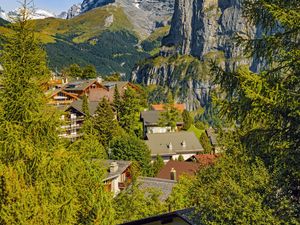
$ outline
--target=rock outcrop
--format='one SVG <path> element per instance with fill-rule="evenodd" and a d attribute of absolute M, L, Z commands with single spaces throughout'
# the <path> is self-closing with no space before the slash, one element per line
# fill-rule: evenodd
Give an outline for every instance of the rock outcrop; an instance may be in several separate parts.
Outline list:
<path fill-rule="evenodd" d="M 171 20 L 174 10 L 174 6 L 175 0 L 84 0 L 80 7 L 80 14 L 94 9 L 95 8 L 104 6 L 110 4 L 114 4 L 122 7 L 127 16 L 136 29 L 137 32 L 141 34 L 142 37 L 150 35 L 156 28 L 170 24 Z"/>
<path fill-rule="evenodd" d="M 163 44 L 169 46 L 175 46 L 180 53 L 194 56 L 201 59 L 204 59 L 205 55 L 215 52 L 224 52 L 225 58 L 235 62 L 236 63 L 248 63 L 247 60 L 240 58 L 242 54 L 241 49 L 234 44 L 234 39 L 237 35 L 242 36 L 249 36 L 253 37 L 255 34 L 255 28 L 249 25 L 243 16 L 242 9 L 242 0 L 176 0 L 175 6 L 175 10 L 169 35 L 163 40 Z"/>
<path fill-rule="evenodd" d="M 257 31 L 255 27 L 250 26 L 242 15 L 242 0 L 175 0 L 175 7 L 169 34 L 162 40 L 163 49 L 156 58 L 169 58 L 175 55 L 186 55 L 195 57 L 204 64 L 210 59 L 218 60 L 221 65 L 230 69 L 242 64 L 254 64 L 258 62 L 243 56 L 242 49 L 235 44 L 234 39 L 237 35 L 254 37 Z M 180 81 L 188 81 L 185 86 L 185 94 L 178 92 L 177 99 L 185 103 L 189 110 L 197 109 L 200 105 L 205 106 L 208 102 L 206 101 L 212 86 L 210 79 L 204 79 L 205 75 L 209 75 L 209 71 L 203 70 L 197 71 L 198 76 L 190 76 L 191 69 L 182 71 L 179 82 L 174 81 L 174 65 L 168 65 L 167 68 L 165 63 L 157 64 L 148 63 L 140 65 L 134 70 L 132 78 L 138 82 L 147 85 L 151 84 L 162 85 L 167 89 L 174 89 L 181 90 L 183 83 Z M 176 62 L 176 67 L 181 67 L 180 62 Z M 157 61 L 154 57 L 152 61 Z M 158 61 L 164 62 L 163 59 Z"/>
<path fill-rule="evenodd" d="M 70 19 L 80 14 L 82 9 L 81 6 L 81 4 L 75 4 L 68 10 L 67 14 L 66 19 Z"/>

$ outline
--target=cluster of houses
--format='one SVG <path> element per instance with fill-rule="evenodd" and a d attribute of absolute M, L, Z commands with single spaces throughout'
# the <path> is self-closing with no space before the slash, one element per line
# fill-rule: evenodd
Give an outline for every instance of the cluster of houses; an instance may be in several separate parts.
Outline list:
<path fill-rule="evenodd" d="M 151 155 L 153 162 L 159 155 L 163 159 L 164 165 L 158 173 L 156 177 L 139 177 L 138 182 L 140 183 L 139 187 L 143 189 L 156 188 L 162 191 L 161 200 L 165 201 L 171 193 L 174 186 L 182 175 L 194 176 L 200 169 L 213 163 L 219 155 L 213 154 L 203 154 L 204 150 L 194 132 L 182 131 L 183 123 L 182 119 L 177 120 L 175 132 L 171 127 L 161 127 L 159 122 L 161 114 L 164 110 L 164 104 L 157 105 L 152 105 L 149 110 L 143 111 L 140 115 L 140 120 L 143 126 L 143 131 L 145 142 L 151 151 Z M 81 137 L 80 130 L 86 116 L 82 106 L 82 98 L 84 95 L 88 96 L 89 102 L 89 114 L 94 115 L 100 100 L 106 98 L 112 103 L 114 99 L 115 91 L 117 87 L 121 97 L 128 88 L 132 88 L 138 91 L 138 87 L 129 82 L 117 81 L 111 81 L 107 82 L 100 79 L 84 80 L 77 80 L 73 82 L 69 82 L 64 79 L 57 80 L 53 79 L 47 93 L 48 97 L 48 104 L 52 105 L 63 111 L 62 118 L 65 122 L 63 126 L 63 131 L 60 136 L 71 140 L 75 140 Z M 105 160 L 104 164 L 107 168 L 107 174 L 103 181 L 107 190 L 116 195 L 121 191 L 127 188 L 131 184 L 132 178 L 131 170 L 132 162 L 128 161 L 119 161 Z M 217 143 L 214 131 L 210 129 L 206 131 L 212 145 L 217 149 Z M 184 104 L 175 104 L 174 106 L 179 112 L 183 112 L 185 108 Z M 103 166 L 103 161 L 98 162 Z"/>

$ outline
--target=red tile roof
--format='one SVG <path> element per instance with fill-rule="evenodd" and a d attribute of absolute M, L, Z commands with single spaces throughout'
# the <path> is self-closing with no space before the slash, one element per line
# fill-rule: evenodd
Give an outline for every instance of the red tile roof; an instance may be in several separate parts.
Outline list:
<path fill-rule="evenodd" d="M 199 155 L 195 155 L 191 158 L 194 158 L 201 166 L 205 166 L 212 165 L 215 161 L 220 155 L 214 154 L 197 154 Z"/>
<path fill-rule="evenodd" d="M 170 173 L 173 168 L 176 170 L 176 177 L 178 181 L 179 177 L 185 174 L 188 175 L 195 175 L 196 172 L 200 169 L 201 165 L 197 163 L 191 162 L 172 161 L 169 161 L 160 171 L 157 176 L 157 178 L 166 179 L 171 179 L 171 175 Z"/>
<path fill-rule="evenodd" d="M 164 104 L 153 104 L 155 105 L 151 105 L 152 110 L 159 111 L 165 110 L 164 106 L 166 105 Z M 185 105 L 183 104 L 174 104 L 174 106 L 178 111 L 183 112 L 185 109 Z"/>

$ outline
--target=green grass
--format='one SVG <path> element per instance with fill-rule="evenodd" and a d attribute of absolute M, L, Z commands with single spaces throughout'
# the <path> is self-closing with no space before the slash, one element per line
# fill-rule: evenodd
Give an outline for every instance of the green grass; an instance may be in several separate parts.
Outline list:
<path fill-rule="evenodd" d="M 191 125 L 190 129 L 187 131 L 194 132 L 197 138 L 199 139 L 201 136 L 205 131 L 206 130 L 201 130 L 197 128 L 193 125 Z"/>

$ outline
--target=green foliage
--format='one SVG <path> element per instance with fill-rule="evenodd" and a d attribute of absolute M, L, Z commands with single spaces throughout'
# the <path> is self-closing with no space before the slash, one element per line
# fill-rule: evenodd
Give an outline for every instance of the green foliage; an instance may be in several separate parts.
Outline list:
<path fill-rule="evenodd" d="M 118 89 L 117 85 L 115 86 L 114 97 L 113 106 L 115 113 L 116 111 L 118 121 L 120 121 L 121 113 L 123 102 Z"/>
<path fill-rule="evenodd" d="M 213 68 L 217 76 L 216 83 L 220 84 L 226 96 L 220 103 L 221 112 L 229 121 L 240 124 L 237 128 L 239 134 L 238 138 L 245 148 L 245 154 L 254 159 L 258 159 L 263 161 L 271 177 L 272 187 L 271 197 L 264 203 L 273 207 L 276 214 L 285 220 L 285 223 L 299 223 L 300 205 L 299 207 L 300 167 L 299 140 L 300 128 L 299 78 L 300 59 L 299 42 L 299 1 L 256 0 L 252 1 L 246 0 L 244 7 L 244 13 L 254 25 L 258 22 L 263 27 L 262 34 L 259 38 L 251 39 L 244 37 L 240 37 L 240 42 L 252 56 L 265 62 L 268 66 L 262 67 L 260 72 L 254 73 L 244 66 L 232 71 L 224 71 L 218 67 Z"/>
<path fill-rule="evenodd" d="M 70 150 L 66 150 L 61 144 L 57 134 L 58 118 L 54 110 L 46 105 L 46 99 L 43 93 L 42 85 L 51 77 L 46 65 L 46 57 L 39 44 L 27 19 L 28 11 L 27 5 L 23 4 L 20 20 L 12 25 L 13 33 L 7 37 L 1 56 L 1 63 L 4 69 L 1 79 L 2 88 L 0 94 L 0 183 L 0 224 L 90 224 L 114 224 L 114 212 L 110 195 L 104 192 L 102 185 L 103 171 L 99 165 L 92 162 L 84 152 Z"/>
<path fill-rule="evenodd" d="M 85 114 L 87 118 L 90 116 L 89 107 L 89 103 L 88 96 L 86 95 L 83 96 L 82 109 L 83 113 Z"/>
<path fill-rule="evenodd" d="M 134 132 L 137 134 L 141 133 L 141 128 L 139 120 L 141 118 L 139 118 L 141 107 L 141 103 L 139 97 L 136 92 L 132 88 L 128 88 L 125 92 L 122 101 L 121 107 L 119 107 L 119 121 L 120 125 L 126 132 L 131 133 L 129 132 Z"/>
<path fill-rule="evenodd" d="M 164 111 L 160 113 L 159 124 L 159 126 L 163 127 L 167 126 L 171 127 L 172 130 L 175 130 L 176 128 L 177 122 L 179 122 L 180 118 L 180 114 L 178 110 L 174 107 L 174 103 L 171 101 L 170 101 L 164 105 Z"/>
<path fill-rule="evenodd" d="M 155 160 L 152 165 L 153 175 L 155 177 L 164 165 L 164 163 L 163 158 L 159 155 L 157 155 Z"/>
<path fill-rule="evenodd" d="M 140 189 L 138 184 L 134 184 L 130 189 L 126 191 L 121 193 L 116 197 L 115 202 L 116 216 L 118 224 L 149 217 L 167 212 L 167 208 L 166 204 L 159 199 L 161 192 L 156 189 Z"/>
<path fill-rule="evenodd" d="M 203 132 L 200 138 L 200 142 L 201 144 L 204 149 L 204 153 L 207 154 L 211 154 L 213 152 L 213 148 L 210 142 L 209 138 L 206 133 L 207 132 Z"/>
<path fill-rule="evenodd" d="M 184 110 L 182 114 L 183 121 L 184 123 L 183 130 L 189 130 L 191 126 L 193 123 L 193 119 L 190 114 L 187 110 Z"/>
<path fill-rule="evenodd" d="M 95 66 L 91 65 L 87 65 L 83 68 L 82 73 L 82 74 L 81 78 L 84 79 L 89 79 L 96 78 L 97 76 L 97 72 Z"/>
<path fill-rule="evenodd" d="M 141 140 L 134 135 L 130 135 L 124 133 L 124 134 L 116 136 L 110 143 L 110 149 L 111 153 L 110 157 L 111 159 L 120 160 L 126 160 L 137 161 L 139 164 L 141 168 L 143 175 L 146 175 L 151 174 L 151 155 L 150 151 L 148 147 L 143 140 Z"/>
<path fill-rule="evenodd" d="M 85 66 L 90 64 L 95 65 L 98 73 L 102 74 L 121 73 L 125 73 L 129 76 L 136 62 L 149 56 L 147 53 L 140 51 L 135 47 L 138 43 L 138 38 L 133 34 L 125 30 L 121 31 L 105 31 L 99 35 L 94 37 L 93 40 L 97 40 L 93 45 L 87 42 L 79 43 L 72 43 L 72 36 L 59 35 L 57 36 L 58 40 L 54 43 L 45 44 L 45 48 L 49 57 L 49 66 L 54 69 L 56 68 L 61 69 L 71 64 L 77 63 L 81 66 Z"/>
<path fill-rule="evenodd" d="M 121 81 L 122 79 L 120 74 L 119 73 L 116 73 L 112 74 L 108 76 L 107 76 L 103 79 L 106 81 Z"/>
<path fill-rule="evenodd" d="M 178 161 L 182 161 L 181 162 L 185 161 L 183 156 L 180 154 L 178 158 Z"/>
<path fill-rule="evenodd" d="M 99 140 L 104 147 L 107 148 L 109 144 L 109 142 L 119 131 L 119 126 L 116 119 L 113 111 L 107 99 L 103 98 L 99 103 L 93 120 L 94 122 L 94 127 L 97 131 Z"/>

